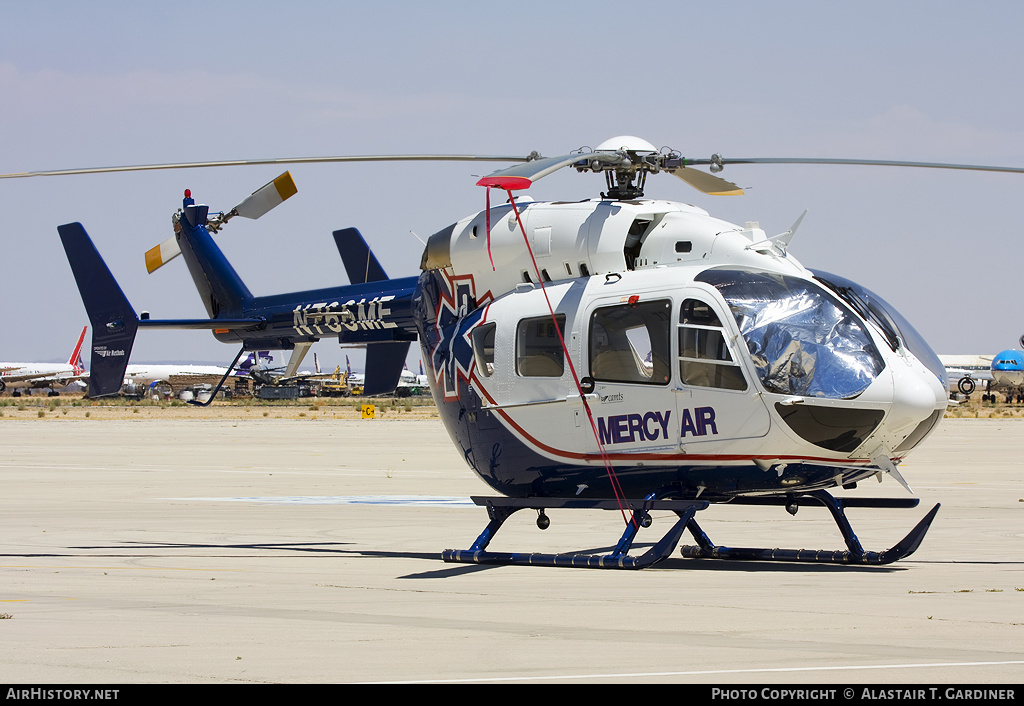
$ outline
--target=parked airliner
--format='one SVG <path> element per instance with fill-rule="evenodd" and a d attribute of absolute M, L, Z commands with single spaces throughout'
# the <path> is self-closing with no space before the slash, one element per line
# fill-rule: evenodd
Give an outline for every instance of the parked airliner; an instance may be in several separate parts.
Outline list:
<path fill-rule="evenodd" d="M 76 344 L 66 363 L 4 362 L 0 362 L 0 393 L 11 387 L 13 396 L 20 396 L 23 389 L 27 394 L 33 389 L 48 389 L 50 395 L 55 395 L 72 384 L 81 381 L 86 375 L 81 360 L 81 351 L 87 327 L 83 327 Z"/>

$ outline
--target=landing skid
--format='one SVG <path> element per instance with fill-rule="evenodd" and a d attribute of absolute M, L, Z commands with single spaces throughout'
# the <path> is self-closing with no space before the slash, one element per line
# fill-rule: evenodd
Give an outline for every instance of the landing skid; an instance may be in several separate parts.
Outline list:
<path fill-rule="evenodd" d="M 709 507 L 710 502 L 654 499 L 618 501 L 614 500 L 566 500 L 535 498 L 473 497 L 475 504 L 487 507 L 490 522 L 469 550 L 446 550 L 441 554 L 444 562 L 506 565 L 530 565 L 593 568 L 641 569 L 654 565 L 671 555 L 685 530 L 689 530 L 697 542 L 696 546 L 685 545 L 680 548 L 683 556 L 688 558 L 879 565 L 892 563 L 910 555 L 919 547 L 939 508 L 939 503 L 896 546 L 881 552 L 868 552 L 863 549 L 845 514 L 846 507 L 906 508 L 917 506 L 918 500 L 856 498 L 841 500 L 823 490 L 783 497 L 735 498 L 728 504 L 763 505 L 784 505 L 793 514 L 800 505 L 821 504 L 829 509 L 841 532 L 847 547 L 846 551 L 740 548 L 714 545 L 694 518 L 696 513 Z M 594 509 L 617 510 L 621 507 L 628 509 L 632 516 L 614 551 L 608 555 L 487 552 L 487 547 L 504 522 L 517 511 L 528 508 L 539 510 L 538 526 L 546 527 L 545 509 Z M 635 557 L 628 555 L 639 528 L 650 524 L 649 511 L 670 510 L 679 518 L 662 538 L 644 554 Z"/>
<path fill-rule="evenodd" d="M 714 545 L 696 522 L 692 520 L 688 523 L 688 528 L 697 542 L 697 546 L 681 546 L 681 555 L 691 558 L 851 564 L 862 565 L 880 565 L 892 563 L 911 555 L 920 545 L 940 507 L 937 503 L 918 524 L 898 543 L 891 548 L 880 552 L 869 552 L 864 550 L 845 514 L 845 507 L 901 508 L 916 507 L 919 501 L 915 499 L 883 499 L 863 498 L 839 499 L 824 491 L 814 491 L 792 498 L 737 498 L 729 504 L 752 504 L 799 505 L 819 503 L 826 506 L 830 511 L 842 534 L 848 550 L 765 549 L 725 547 Z"/>

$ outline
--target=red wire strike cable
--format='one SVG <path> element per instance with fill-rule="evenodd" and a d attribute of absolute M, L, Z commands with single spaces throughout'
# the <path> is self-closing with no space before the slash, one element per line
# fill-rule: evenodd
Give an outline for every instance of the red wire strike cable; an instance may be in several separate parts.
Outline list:
<path fill-rule="evenodd" d="M 491 186 L 486 186 L 486 241 L 488 254 L 493 272 L 495 269 L 491 248 L 491 237 L 490 190 Z"/>
<path fill-rule="evenodd" d="M 589 404 L 584 393 L 570 354 L 559 326 L 531 247 L 511 190 L 506 189 L 522 235 L 550 314 L 566 360 L 569 366 L 573 379 L 581 398 L 604 465 L 625 523 L 636 522 L 636 518 L 627 518 L 623 502 L 623 492 L 606 451 L 602 442 Z"/>

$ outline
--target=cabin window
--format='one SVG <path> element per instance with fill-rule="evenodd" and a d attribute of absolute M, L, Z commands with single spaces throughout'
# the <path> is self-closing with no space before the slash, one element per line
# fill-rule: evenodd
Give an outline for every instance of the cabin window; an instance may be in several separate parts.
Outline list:
<path fill-rule="evenodd" d="M 598 381 L 665 385 L 669 383 L 671 374 L 671 302 L 667 300 L 655 300 L 646 302 L 636 302 L 600 308 L 592 313 L 590 323 L 590 344 L 589 355 L 591 376 Z"/>
<path fill-rule="evenodd" d="M 494 364 L 494 345 L 496 322 L 490 322 L 475 327 L 471 333 L 471 339 L 477 372 L 484 377 L 489 377 L 493 374 Z"/>
<path fill-rule="evenodd" d="M 564 369 L 564 357 L 559 332 L 564 333 L 565 315 L 556 315 L 558 330 L 550 315 L 520 321 L 517 329 L 516 360 L 517 374 L 523 377 L 561 377 Z"/>
<path fill-rule="evenodd" d="M 684 385 L 732 390 L 746 390 L 747 385 L 741 369 L 729 350 L 722 324 L 716 313 L 706 302 L 695 299 L 686 299 L 682 304 L 678 329 L 679 347 L 679 365 L 681 381 Z"/>

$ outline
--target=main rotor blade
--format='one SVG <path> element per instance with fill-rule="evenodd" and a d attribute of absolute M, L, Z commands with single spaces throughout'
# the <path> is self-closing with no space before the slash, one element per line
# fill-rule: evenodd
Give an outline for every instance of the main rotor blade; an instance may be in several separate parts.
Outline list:
<path fill-rule="evenodd" d="M 564 167 L 584 161 L 589 162 L 598 161 L 610 164 L 620 163 L 624 157 L 614 153 L 595 152 L 583 154 L 579 153 L 546 158 L 534 159 L 526 163 L 500 170 L 480 179 L 477 183 L 478 186 L 489 186 L 512 190 L 527 189 L 536 181 Z"/>
<path fill-rule="evenodd" d="M 999 166 L 925 162 L 890 160 L 811 158 L 723 158 L 719 160 L 695 159 L 687 159 L 687 164 L 707 165 L 717 163 L 722 165 L 739 164 L 812 164 L 845 165 L 884 166 L 947 169 L 1015 173 L 1024 173 L 1024 168 Z"/>
<path fill-rule="evenodd" d="M 279 158 L 247 160 L 233 160 L 102 167 L 80 168 L 0 174 L 0 178 L 21 178 L 41 176 L 54 176 L 119 172 L 217 167 L 280 164 L 304 164 L 350 162 L 417 161 L 484 161 L 527 162 L 531 157 L 523 156 L 418 154 L 420 155 L 377 155 Z"/>
<path fill-rule="evenodd" d="M 736 184 L 699 170 L 682 167 L 677 169 L 665 170 L 698 190 L 711 195 L 743 195 L 745 191 Z"/>
<path fill-rule="evenodd" d="M 527 189 L 537 180 L 563 167 L 586 163 L 598 162 L 602 164 L 614 166 L 626 162 L 627 168 L 629 158 L 617 152 L 598 151 L 587 153 L 580 153 L 539 159 L 497 171 L 479 180 L 476 185 L 496 187 L 512 190 Z M 699 170 L 680 167 L 665 170 L 703 193 L 715 195 L 740 195 L 744 193 L 740 187 L 733 183 Z"/>

